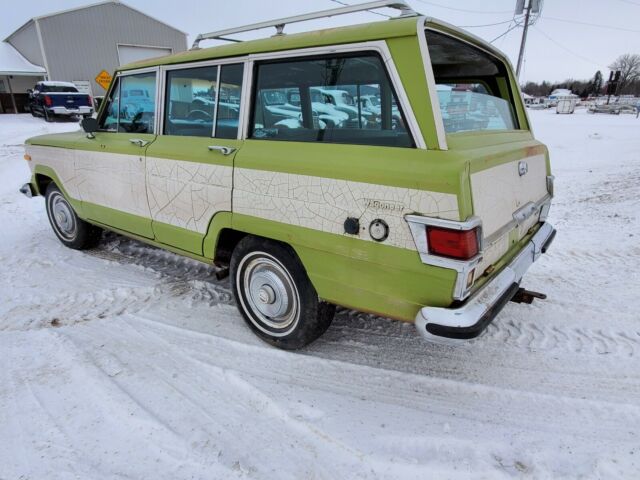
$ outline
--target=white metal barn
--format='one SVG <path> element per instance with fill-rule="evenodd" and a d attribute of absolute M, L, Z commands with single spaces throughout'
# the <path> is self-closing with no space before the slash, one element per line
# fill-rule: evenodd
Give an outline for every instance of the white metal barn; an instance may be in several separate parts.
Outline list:
<path fill-rule="evenodd" d="M 5 39 L 0 50 L 0 112 L 24 111 L 27 100 L 26 89 L 33 87 L 36 81 L 44 79 L 86 83 L 93 95 L 105 95 L 105 88 L 94 80 L 103 71 L 111 73 L 120 65 L 147 58 L 161 56 L 187 50 L 187 34 L 117 0 L 103 2 L 32 18 Z M 15 64 L 22 64 L 23 71 L 11 71 Z"/>

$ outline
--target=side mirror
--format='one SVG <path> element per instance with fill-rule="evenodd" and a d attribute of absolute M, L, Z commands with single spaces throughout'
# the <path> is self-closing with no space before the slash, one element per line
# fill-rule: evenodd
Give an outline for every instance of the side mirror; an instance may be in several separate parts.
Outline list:
<path fill-rule="evenodd" d="M 92 117 L 85 117 L 80 123 L 80 124 L 84 131 L 88 134 L 89 138 L 93 138 L 93 133 L 97 131 L 98 129 L 98 123 L 96 119 Z"/>

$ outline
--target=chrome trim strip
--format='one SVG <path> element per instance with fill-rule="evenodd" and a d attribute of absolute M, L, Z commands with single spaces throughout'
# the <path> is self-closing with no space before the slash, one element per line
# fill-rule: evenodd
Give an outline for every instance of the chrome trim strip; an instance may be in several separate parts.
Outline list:
<path fill-rule="evenodd" d="M 542 211 L 545 206 L 547 206 L 546 211 L 548 214 L 552 196 L 547 195 L 537 202 L 530 202 L 513 214 L 513 219 L 501 227 L 493 233 L 484 239 L 484 245 L 491 245 L 507 233 L 525 221 L 537 212 L 540 212 L 540 221 L 544 220 L 542 217 Z M 516 218 L 516 215 L 525 207 L 532 209 L 527 217 L 521 218 Z"/>
<path fill-rule="evenodd" d="M 436 133 L 438 144 L 440 150 L 448 150 L 448 146 L 446 138 L 446 134 L 439 101 L 436 84 L 425 34 L 427 17 L 421 15 L 417 22 L 417 33 L 418 41 L 423 62 L 423 66 L 427 83 L 428 91 L 436 129 Z"/>
<path fill-rule="evenodd" d="M 438 343 L 459 344 L 464 341 L 434 335 L 428 332 L 426 328 L 427 324 L 435 324 L 452 328 L 463 328 L 475 326 L 482 318 L 496 303 L 514 283 L 520 283 L 524 275 L 530 267 L 539 257 L 542 253 L 542 247 L 552 235 L 555 229 L 549 224 L 545 222 L 528 243 L 509 264 L 490 281 L 476 292 L 464 305 L 457 308 L 423 307 L 418 313 L 414 322 L 419 332 L 426 340 Z"/>

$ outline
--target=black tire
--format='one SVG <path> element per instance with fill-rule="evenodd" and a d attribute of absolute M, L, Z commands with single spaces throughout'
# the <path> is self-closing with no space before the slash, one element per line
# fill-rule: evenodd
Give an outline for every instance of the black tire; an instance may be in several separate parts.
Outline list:
<path fill-rule="evenodd" d="M 101 234 L 101 230 L 79 218 L 71 205 L 64 196 L 58 187 L 54 183 L 50 183 L 46 190 L 45 201 L 48 218 L 54 232 L 60 241 L 67 247 L 78 250 L 82 250 L 94 247 L 99 241 Z"/>
<path fill-rule="evenodd" d="M 335 312 L 335 306 L 320 300 L 315 289 L 311 283 L 302 264 L 293 250 L 285 244 L 257 237 L 247 236 L 240 241 L 233 252 L 230 265 L 231 282 L 238 307 L 246 322 L 253 332 L 269 344 L 285 350 L 293 350 L 301 348 L 317 339 L 329 328 Z"/>
<path fill-rule="evenodd" d="M 46 122 L 52 122 L 54 116 L 53 114 L 49 114 L 46 108 L 43 108 L 43 115 L 45 119 Z"/>
<path fill-rule="evenodd" d="M 36 115 L 32 106 L 29 106 L 29 110 L 32 116 L 35 117 L 36 117 Z"/>

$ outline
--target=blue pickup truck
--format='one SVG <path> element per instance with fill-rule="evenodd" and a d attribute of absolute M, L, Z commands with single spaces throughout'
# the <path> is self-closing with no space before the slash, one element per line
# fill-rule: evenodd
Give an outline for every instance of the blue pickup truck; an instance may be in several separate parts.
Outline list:
<path fill-rule="evenodd" d="M 75 85 L 69 82 L 49 81 L 41 81 L 36 84 L 33 90 L 29 90 L 30 100 L 29 107 L 33 116 L 42 115 L 48 123 L 57 116 L 78 116 L 87 117 L 92 115 L 94 111 L 92 97 L 88 94 L 80 93 Z"/>

